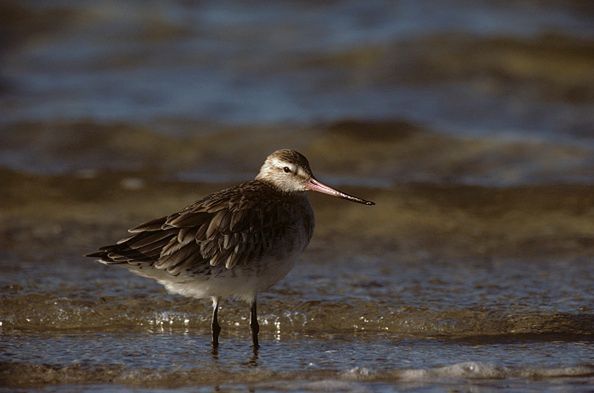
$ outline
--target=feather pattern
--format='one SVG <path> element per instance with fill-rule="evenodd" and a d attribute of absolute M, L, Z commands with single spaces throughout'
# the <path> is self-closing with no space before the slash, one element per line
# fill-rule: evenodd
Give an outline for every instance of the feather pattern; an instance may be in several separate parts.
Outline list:
<path fill-rule="evenodd" d="M 314 224 L 313 212 L 305 194 L 306 191 L 316 191 L 367 205 L 374 203 L 331 188 L 315 179 L 306 158 L 298 152 L 288 149 L 282 149 L 274 152 L 266 158 L 255 180 L 214 193 L 175 213 L 146 222 L 129 230 L 130 236 L 87 256 L 97 257 L 105 264 L 114 264 L 126 267 L 136 274 L 156 280 L 172 293 L 197 298 L 211 297 L 213 301 L 212 338 L 213 348 L 217 347 L 220 328 L 217 319 L 219 300 L 226 297 L 237 297 L 250 303 L 250 324 L 254 349 L 258 348 L 258 324 L 256 306 L 257 294 L 268 289 L 285 276 L 293 267 L 296 255 L 305 249 L 312 236 Z"/>
<path fill-rule="evenodd" d="M 294 248 L 308 243 L 312 235 L 314 223 L 312 210 L 303 192 L 287 193 L 280 190 L 270 183 L 262 180 L 254 180 L 212 194 L 176 213 L 147 222 L 128 230 L 133 235 L 115 244 L 104 247 L 89 256 L 99 257 L 104 263 L 113 264 L 146 265 L 175 276 L 220 266 L 230 270 L 238 266 L 247 266 L 267 256 L 282 257 Z"/>

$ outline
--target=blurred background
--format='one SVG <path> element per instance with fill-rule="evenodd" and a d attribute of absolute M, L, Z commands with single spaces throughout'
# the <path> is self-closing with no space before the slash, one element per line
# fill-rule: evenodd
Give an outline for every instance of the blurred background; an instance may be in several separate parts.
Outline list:
<path fill-rule="evenodd" d="M 22 332 L 73 331 L 162 331 L 165 325 L 173 332 L 208 329 L 208 307 L 167 295 L 157 284 L 86 261 L 80 255 L 123 236 L 127 227 L 172 212 L 213 191 L 254 177 L 265 157 L 277 148 L 295 148 L 307 156 L 318 179 L 378 202 L 374 209 L 312 195 L 317 218 L 316 233 L 302 264 L 263 300 L 264 335 L 286 333 L 374 331 L 415 337 L 531 334 L 560 334 L 571 344 L 590 336 L 581 350 L 553 347 L 517 353 L 522 366 L 560 351 L 568 353 L 564 366 L 593 362 L 594 198 L 594 2 L 588 0 L 268 1 L 4 1 L 0 2 L 0 289 L 0 331 L 15 348 L 28 343 L 30 352 L 5 350 L 1 370 L 17 385 L 33 375 L 46 382 L 49 371 L 36 363 L 58 364 L 71 379 L 71 357 L 49 351 L 39 360 L 34 356 L 50 339 L 34 340 Z M 452 355 L 446 347 L 430 346 L 415 367 L 432 367 L 435 352 L 444 349 L 441 365 L 467 358 L 464 351 Z M 232 324 L 244 309 L 229 308 L 224 329 L 241 336 L 245 330 Z M 351 363 L 327 363 L 313 370 L 346 369 L 361 362 L 362 347 Z M 111 336 L 101 351 L 118 350 L 123 344 Z M 278 359 L 268 365 L 285 371 L 293 361 Z M 507 347 L 483 354 L 487 361 L 509 352 Z M 123 370 L 156 365 L 123 361 Z M 96 382 L 109 378 L 91 367 Z M 154 336 L 145 337 L 152 348 L 160 348 Z M 309 355 L 291 347 L 291 353 L 306 359 Z M 394 367 L 411 366 L 392 358 Z"/>
<path fill-rule="evenodd" d="M 531 209 L 543 198 L 556 206 L 559 198 L 580 198 L 594 182 L 594 7 L 591 1 L 522 0 L 494 1 L 301 1 L 248 3 L 233 1 L 56 1 L 3 1 L 0 6 L 0 169 L 6 181 L 16 182 L 17 187 L 4 187 L 4 195 L 22 206 L 23 198 L 48 198 L 47 181 L 64 181 L 49 193 L 67 199 L 79 192 L 81 198 L 109 199 L 117 187 L 138 196 L 151 190 L 150 182 L 194 183 L 208 188 L 209 184 L 235 183 L 253 177 L 266 155 L 277 148 L 292 147 L 305 153 L 319 177 L 338 186 L 368 187 L 391 196 L 376 211 L 394 208 L 405 191 L 397 188 L 413 184 L 452 188 L 444 197 L 463 210 L 474 204 L 508 213 L 518 204 Z M 393 213 L 411 208 L 420 198 L 414 195 L 402 202 Z M 137 208 L 156 203 L 152 197 L 134 198 Z M 392 245 L 399 240 L 386 227 L 383 235 Z M 457 225 L 441 216 L 435 226 Z M 365 209 L 361 219 L 379 226 Z M 35 186 L 19 191 L 25 178 Z M 592 216 L 588 201 L 580 213 Z M 492 199 L 493 193 L 503 193 L 502 199 Z"/>
<path fill-rule="evenodd" d="M 371 1 L 240 2 L 232 1 L 55 1 L 3 1 L 1 6 L 0 99 L 2 133 L 0 163 L 4 168 L 35 173 L 58 174 L 83 170 L 137 170 L 149 167 L 169 175 L 208 176 L 217 181 L 250 176 L 269 151 L 279 146 L 292 146 L 306 152 L 318 170 L 333 176 L 357 177 L 371 185 L 382 186 L 411 181 L 443 182 L 501 186 L 542 183 L 590 183 L 594 178 L 594 71 L 594 6 L 590 1 L 522 0 Z"/>

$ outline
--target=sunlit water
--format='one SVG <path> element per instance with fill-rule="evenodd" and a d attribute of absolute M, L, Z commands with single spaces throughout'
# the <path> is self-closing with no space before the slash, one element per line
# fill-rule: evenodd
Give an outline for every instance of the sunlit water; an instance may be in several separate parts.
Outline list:
<path fill-rule="evenodd" d="M 4 357 L 10 356 L 13 361 L 26 363 L 32 379 L 50 382 L 61 373 L 69 375 L 71 384 L 90 382 L 99 385 L 106 383 L 147 385 L 157 387 L 207 383 L 227 388 L 248 386 L 259 391 L 293 391 L 326 389 L 330 391 L 360 389 L 376 391 L 392 386 L 411 391 L 428 391 L 434 383 L 441 383 L 442 387 L 473 386 L 479 391 L 524 386 L 533 381 L 535 390 L 560 387 L 566 391 L 579 391 L 593 379 L 594 367 L 583 363 L 594 361 L 590 342 L 536 341 L 512 341 L 500 343 L 453 341 L 434 339 L 399 339 L 382 334 L 351 336 L 322 334 L 305 336 L 299 339 L 271 340 L 256 354 L 244 340 L 229 337 L 216 354 L 210 351 L 207 337 L 190 334 L 110 334 L 100 333 L 70 334 L 66 333 L 25 337 L 12 336 L 4 342 Z M 526 353 L 532 353 L 530 366 L 526 365 Z"/>
<path fill-rule="evenodd" d="M 260 299 L 261 349 L 254 354 L 249 340 L 246 304 L 226 301 L 221 310 L 222 343 L 217 353 L 211 351 L 209 329 L 209 304 L 168 295 L 159 286 L 136 277 L 122 269 L 108 269 L 92 262 L 68 269 L 62 263 L 46 268 L 26 264 L 1 279 L 5 293 L 2 308 L 1 372 L 11 373 L 10 383 L 65 383 L 76 385 L 92 383 L 98 391 L 107 383 L 117 383 L 124 392 L 128 386 L 181 389 L 185 386 L 219 386 L 233 390 L 248 386 L 263 391 L 340 390 L 360 389 L 378 391 L 392 387 L 413 391 L 428 391 L 437 386 L 474 386 L 481 392 L 529 385 L 536 390 L 561 388 L 565 391 L 580 391 L 585 384 L 594 383 L 594 343 L 592 339 L 592 270 L 590 264 L 534 262 L 527 267 L 508 260 L 490 264 L 470 261 L 434 264 L 346 257 L 343 261 L 304 261 L 286 280 Z"/>
<path fill-rule="evenodd" d="M 266 391 L 354 391 L 358 392 L 525 391 L 584 392 L 594 386 L 594 73 L 592 7 L 587 2 L 553 1 L 400 1 L 283 2 L 248 5 L 227 1 L 115 2 L 6 2 L 0 5 L 0 288 L 0 391 Z M 259 299 L 262 348 L 255 354 L 250 346 L 247 305 L 230 299 L 221 307 L 221 348 L 214 354 L 209 345 L 210 302 L 171 296 L 154 282 L 83 259 L 82 255 L 123 236 L 126 229 L 154 216 L 168 214 L 210 192 L 253 177 L 266 154 L 280 147 L 295 147 L 306 154 L 319 178 L 377 202 L 373 209 L 312 196 L 318 222 L 312 244 L 292 273 Z"/>

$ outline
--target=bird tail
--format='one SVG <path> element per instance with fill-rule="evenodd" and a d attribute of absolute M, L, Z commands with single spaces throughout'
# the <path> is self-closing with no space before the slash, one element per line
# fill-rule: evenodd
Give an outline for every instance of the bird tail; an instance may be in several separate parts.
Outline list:
<path fill-rule="evenodd" d="M 148 231 L 136 233 L 129 237 L 121 240 L 114 244 L 102 247 L 97 251 L 86 255 L 87 257 L 98 258 L 98 261 L 106 265 L 119 264 L 138 264 L 153 263 L 159 259 L 162 248 L 175 238 L 176 234 L 175 230 L 161 230 L 159 231 Z"/>
<path fill-rule="evenodd" d="M 116 261 L 111 257 L 109 256 L 110 252 L 110 251 L 107 250 L 107 247 L 104 247 L 98 251 L 84 255 L 86 257 L 96 258 L 97 262 L 107 265 L 118 264 L 126 263 L 125 262 L 121 261 Z M 110 247 L 112 246 L 107 246 Z"/>

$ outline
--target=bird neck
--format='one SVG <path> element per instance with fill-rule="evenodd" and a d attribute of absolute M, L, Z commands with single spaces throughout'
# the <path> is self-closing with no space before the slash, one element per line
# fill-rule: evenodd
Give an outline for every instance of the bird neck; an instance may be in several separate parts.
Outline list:
<path fill-rule="evenodd" d="M 305 191 L 296 190 L 293 188 L 286 187 L 283 183 L 280 183 L 265 177 L 256 176 L 255 181 L 259 182 L 263 184 L 277 192 L 281 193 L 287 196 L 296 196 L 305 195 Z"/>

